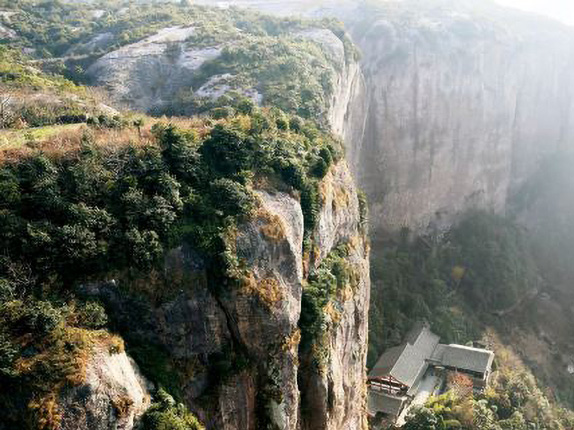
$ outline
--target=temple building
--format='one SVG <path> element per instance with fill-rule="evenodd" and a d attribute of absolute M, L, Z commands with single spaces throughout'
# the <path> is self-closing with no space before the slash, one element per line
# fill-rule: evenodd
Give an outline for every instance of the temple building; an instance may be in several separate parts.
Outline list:
<path fill-rule="evenodd" d="M 383 354 L 368 375 L 368 399 L 369 411 L 371 415 L 383 414 L 388 420 L 400 425 L 403 417 L 411 404 L 423 405 L 429 397 L 443 387 L 449 373 L 466 375 L 472 383 L 475 390 L 482 390 L 488 382 L 495 353 L 489 350 L 453 344 L 447 345 L 440 343 L 440 338 L 432 332 L 427 323 L 419 323 L 409 332 L 404 343 L 388 350 Z"/>

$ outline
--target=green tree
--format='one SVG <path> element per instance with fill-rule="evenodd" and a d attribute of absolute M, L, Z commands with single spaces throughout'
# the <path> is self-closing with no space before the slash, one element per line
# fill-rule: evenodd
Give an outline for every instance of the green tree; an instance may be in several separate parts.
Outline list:
<path fill-rule="evenodd" d="M 155 396 L 156 400 L 144 415 L 142 420 L 143 426 L 143 430 L 204 430 L 204 428 L 193 414 L 191 414 L 183 404 L 179 404 L 166 392 L 162 389 L 159 389 Z"/>
<path fill-rule="evenodd" d="M 439 417 L 434 414 L 433 411 L 425 407 L 417 407 L 408 412 L 406 424 L 402 428 L 405 430 L 441 430 L 440 421 Z"/>
<path fill-rule="evenodd" d="M 205 163 L 215 172 L 221 175 L 231 175 L 236 174 L 249 166 L 251 159 L 251 151 L 252 147 L 249 140 L 244 137 L 240 132 L 228 126 L 218 124 L 212 130 L 209 137 L 203 144 L 200 149 L 200 153 Z"/>
<path fill-rule="evenodd" d="M 247 215 L 251 211 L 254 206 L 254 198 L 244 185 L 232 180 L 225 178 L 214 180 L 210 190 L 216 208 L 217 208 L 223 212 L 225 216 Z"/>

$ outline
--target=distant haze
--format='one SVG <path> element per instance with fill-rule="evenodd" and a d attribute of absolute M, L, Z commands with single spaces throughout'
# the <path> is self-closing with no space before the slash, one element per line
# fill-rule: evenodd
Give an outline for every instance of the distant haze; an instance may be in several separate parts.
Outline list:
<path fill-rule="evenodd" d="M 552 17 L 565 23 L 570 25 L 574 25 L 574 0 L 495 0 L 500 4 Z"/>

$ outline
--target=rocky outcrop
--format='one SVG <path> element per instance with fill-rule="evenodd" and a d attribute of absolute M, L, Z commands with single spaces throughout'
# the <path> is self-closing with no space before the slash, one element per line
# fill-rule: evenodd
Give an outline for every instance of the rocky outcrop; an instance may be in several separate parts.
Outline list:
<path fill-rule="evenodd" d="M 368 341 L 368 312 L 370 296 L 369 257 L 369 246 L 362 231 L 358 198 L 352 177 L 345 164 L 340 164 L 329 172 L 321 185 L 322 207 L 315 233 L 316 242 L 318 246 L 317 260 L 313 263 L 319 268 L 323 259 L 338 245 L 347 244 L 349 251 L 346 261 L 355 273 L 358 282 L 352 288 L 348 287 L 339 293 L 338 297 L 326 311 L 328 330 L 326 346 L 326 358 L 324 364 L 318 368 L 310 365 L 310 357 L 301 356 L 302 369 L 300 377 L 302 397 L 302 429 L 353 430 L 366 429 L 365 398 L 365 366 Z"/>
<path fill-rule="evenodd" d="M 146 382 L 140 374 L 134 362 L 124 352 L 118 353 L 111 353 L 105 350 L 101 350 L 90 356 L 86 369 L 85 382 L 79 386 L 64 390 L 60 396 L 59 405 L 62 415 L 59 430 L 132 430 L 138 419 L 150 405 L 150 397 Z"/>
<path fill-rule="evenodd" d="M 229 253 L 237 257 L 240 282 L 207 279 L 204 262 L 188 243 L 174 250 L 166 256 L 165 271 L 170 278 L 183 280 L 182 287 L 169 300 L 155 304 L 127 294 L 120 281 L 83 287 L 84 294 L 99 297 L 106 305 L 118 331 L 125 334 L 128 345 L 153 345 L 154 350 L 163 350 L 182 368 L 180 384 L 187 404 L 208 429 L 229 430 L 254 430 L 262 428 L 293 430 L 305 429 L 356 430 L 365 428 L 364 399 L 365 366 L 367 347 L 367 321 L 370 285 L 367 240 L 363 230 L 358 199 L 352 177 L 344 161 L 332 168 L 320 185 L 321 207 L 314 236 L 313 258 L 303 252 L 304 222 L 299 196 L 268 189 L 256 191 L 259 202 L 255 215 L 227 235 Z M 319 266 L 324 258 L 342 244 L 350 250 L 346 262 L 355 270 L 354 287 L 345 288 L 332 304 L 337 316 L 330 321 L 326 347 L 327 357 L 321 372 L 300 368 L 300 362 L 313 359 L 300 352 L 300 325 L 302 296 L 310 270 Z"/>
<path fill-rule="evenodd" d="M 152 345 L 154 350 L 163 351 L 179 368 L 181 393 L 189 407 L 209 429 L 228 430 L 274 429 L 295 430 L 309 429 L 357 430 L 366 428 L 364 391 L 369 293 L 368 247 L 356 189 L 346 162 L 341 161 L 331 169 L 320 185 L 321 202 L 311 248 L 303 252 L 304 222 L 299 195 L 266 188 L 256 191 L 259 204 L 255 215 L 227 235 L 228 254 L 237 258 L 234 276 L 240 282 L 231 282 L 222 275 L 215 280 L 191 245 L 185 244 L 167 254 L 164 277 L 177 280 L 183 286 L 160 304 L 126 294 L 121 281 L 84 287 L 85 292 L 105 302 L 117 330 L 125 335 L 128 345 Z M 99 83 L 107 86 L 115 96 L 136 109 L 150 111 L 162 106 L 181 88 L 190 87 L 196 71 L 206 62 L 219 56 L 224 46 L 198 49 L 185 39 L 195 30 L 177 27 L 163 30 L 156 35 L 108 54 L 97 61 L 88 71 Z M 366 110 L 364 80 L 358 63 L 341 39 L 330 30 L 321 27 L 293 32 L 293 37 L 308 40 L 320 46 L 332 67 L 332 93 L 326 95 L 327 121 L 336 133 L 361 141 L 364 127 L 353 127 Z M 328 329 L 322 349 L 323 360 L 320 370 L 309 363 L 316 361 L 312 353 L 300 349 L 302 296 L 310 275 L 334 250 L 344 244 L 349 250 L 344 262 L 353 270 L 353 286 L 344 287 L 324 310 L 328 315 Z M 234 76 L 229 73 L 203 77 L 202 85 L 195 83 L 197 97 L 217 98 L 234 88 Z M 265 95 L 255 86 L 242 92 L 261 104 Z"/>
<path fill-rule="evenodd" d="M 198 48 L 190 44 L 186 43 L 186 39 L 193 35 L 194 27 L 172 27 L 163 29 L 157 33 L 139 42 L 122 47 L 105 55 L 89 67 L 86 74 L 92 77 L 94 83 L 106 87 L 117 101 L 125 103 L 131 108 L 141 111 L 152 112 L 163 107 L 181 88 L 192 86 L 193 72 L 197 70 L 207 61 L 217 58 L 221 54 L 221 50 L 218 46 L 202 48 Z"/>
<path fill-rule="evenodd" d="M 472 208 L 486 209 L 504 213 L 515 191 L 535 172 L 540 161 L 548 155 L 571 145 L 574 140 L 573 78 L 570 72 L 574 63 L 574 31 L 558 22 L 498 6 L 494 2 L 462 0 L 412 0 L 376 2 L 347 0 L 314 2 L 303 5 L 298 2 L 282 1 L 235 0 L 227 3 L 256 8 L 278 14 L 303 13 L 313 16 L 336 16 L 343 21 L 362 54 L 361 71 L 348 70 L 335 93 L 331 122 L 336 132 L 343 136 L 347 146 L 347 156 L 359 185 L 365 190 L 370 200 L 372 230 L 396 232 L 404 226 L 416 231 L 440 231 L 449 227 L 458 214 Z"/>
<path fill-rule="evenodd" d="M 195 32 L 194 27 L 172 27 L 163 29 L 155 34 L 135 43 L 129 44 L 107 54 L 95 61 L 86 72 L 94 84 L 104 86 L 116 102 L 124 104 L 135 110 L 153 113 L 178 112 L 195 112 L 194 104 L 208 103 L 232 92 L 240 93 L 251 99 L 258 105 L 269 104 L 265 92 L 267 78 L 253 76 L 248 73 L 226 70 L 219 72 L 215 61 L 239 43 L 231 40 L 200 42 L 193 39 Z M 284 39 L 303 39 L 318 45 L 321 49 L 312 53 L 306 61 L 312 62 L 315 58 L 324 63 L 328 73 L 323 78 L 331 82 L 321 83 L 328 92 L 321 101 L 320 112 L 314 120 L 330 126 L 339 135 L 361 142 L 364 129 L 361 123 L 366 108 L 362 75 L 359 64 L 350 45 L 345 45 L 342 38 L 318 23 L 316 27 L 309 27 L 303 30 L 294 25 L 292 31 L 283 35 Z M 98 43 L 107 37 L 104 33 L 96 37 L 86 45 Z M 85 47 L 77 45 L 73 49 L 79 52 Z M 298 90 L 285 88 L 285 92 Z"/>

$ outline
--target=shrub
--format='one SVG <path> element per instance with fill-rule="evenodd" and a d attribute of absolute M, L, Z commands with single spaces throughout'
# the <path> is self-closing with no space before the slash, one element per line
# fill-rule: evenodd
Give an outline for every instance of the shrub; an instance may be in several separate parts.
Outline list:
<path fill-rule="evenodd" d="M 302 210 L 304 217 L 304 224 L 305 230 L 308 234 L 314 230 L 317 221 L 317 217 L 319 213 L 320 206 L 319 197 L 316 184 L 308 183 L 307 182 L 301 191 L 301 204 Z"/>
<path fill-rule="evenodd" d="M 83 265 L 87 262 L 98 259 L 106 254 L 107 250 L 107 244 L 97 240 L 96 234 L 88 228 L 77 224 L 75 225 L 66 225 L 55 229 L 54 233 L 56 245 L 59 251 L 61 261 L 68 266 L 76 264 Z"/>
<path fill-rule="evenodd" d="M 171 173 L 177 178 L 184 181 L 191 181 L 197 179 L 199 172 L 198 168 L 199 160 L 197 152 L 190 141 L 190 137 L 181 132 L 173 126 L 169 126 L 164 128 L 154 126 L 154 131 L 159 138 L 162 156 L 168 166 Z"/>
<path fill-rule="evenodd" d="M 142 430 L 204 430 L 204 428 L 198 420 L 183 404 L 179 404 L 166 392 L 162 389 L 159 389 L 155 397 L 155 401 L 152 405 L 146 412 L 142 418 Z"/>
<path fill-rule="evenodd" d="M 279 130 L 288 130 L 289 128 L 289 124 L 288 120 L 284 117 L 278 117 L 276 120 L 276 125 Z"/>
<path fill-rule="evenodd" d="M 17 178 L 13 173 L 9 171 L 4 169 L 0 169 L 0 208 L 9 208 L 14 206 L 18 204 L 21 198 L 21 192 L 19 182 Z"/>
<path fill-rule="evenodd" d="M 28 302 L 18 300 L 4 303 L 0 308 L 2 312 L 1 319 L 9 329 L 15 333 L 22 334 L 30 334 L 35 337 L 42 337 L 47 335 L 53 331 L 63 320 L 63 314 L 61 310 L 54 307 L 50 302 L 33 300 Z"/>
<path fill-rule="evenodd" d="M 288 160 L 281 163 L 280 169 L 280 173 L 283 180 L 289 185 L 293 186 L 295 189 L 302 190 L 305 186 L 306 181 L 304 168 L 294 160 Z"/>
<path fill-rule="evenodd" d="M 0 380 L 2 380 L 2 377 L 16 377 L 17 373 L 14 368 L 14 363 L 17 358 L 20 357 L 20 350 L 17 345 L 11 341 L 8 335 L 2 332 L 0 327 Z"/>
<path fill-rule="evenodd" d="M 321 349 L 324 339 L 324 335 L 328 333 L 329 328 L 327 315 L 331 316 L 330 325 L 336 324 L 333 313 L 329 313 L 326 309 L 330 306 L 334 309 L 339 308 L 337 293 L 353 283 L 350 266 L 346 259 L 348 255 L 348 249 L 346 245 L 341 245 L 330 252 L 323 260 L 320 266 L 311 272 L 308 279 L 308 284 L 303 290 L 299 327 L 301 331 L 301 346 L 303 350 L 312 350 L 315 354 L 316 364 L 321 365 L 323 359 Z"/>
<path fill-rule="evenodd" d="M 8 281 L 0 278 L 0 303 L 13 299 L 15 294 L 15 290 L 13 285 Z"/>
<path fill-rule="evenodd" d="M 88 117 L 86 122 L 88 125 L 96 127 L 100 125 L 100 122 L 98 117 Z"/>
<path fill-rule="evenodd" d="M 210 111 L 210 115 L 212 118 L 217 120 L 230 118 L 234 116 L 235 115 L 235 111 L 236 110 L 231 107 L 227 106 L 228 107 L 219 107 L 215 108 Z"/>
<path fill-rule="evenodd" d="M 254 199 L 252 195 L 244 185 L 229 179 L 224 178 L 213 181 L 210 192 L 216 208 L 217 208 L 223 212 L 225 216 L 243 216 L 249 214 L 252 210 L 254 206 Z"/>
<path fill-rule="evenodd" d="M 241 114 L 245 115 L 249 115 L 252 114 L 255 109 L 255 104 L 251 99 L 247 98 L 243 98 L 237 105 L 237 111 Z"/>
<path fill-rule="evenodd" d="M 323 159 L 328 168 L 332 165 L 333 161 L 333 157 L 332 153 L 333 149 L 329 146 L 330 147 L 324 147 L 320 148 L 319 152 L 319 156 Z"/>
<path fill-rule="evenodd" d="M 412 409 L 407 416 L 407 421 L 403 428 L 403 429 L 408 430 L 439 430 L 439 420 L 437 416 L 429 409 L 425 407 L 418 407 Z"/>
<path fill-rule="evenodd" d="M 461 430 L 462 428 L 462 424 L 457 420 L 452 419 L 450 420 L 445 420 L 444 422 L 444 426 L 445 430 Z"/>
<path fill-rule="evenodd" d="M 80 326 L 90 329 L 101 329 L 105 327 L 108 321 L 108 318 L 105 310 L 99 303 L 93 302 L 87 302 L 79 311 L 79 315 L 78 322 Z"/>
<path fill-rule="evenodd" d="M 163 253 L 163 247 L 157 233 L 153 231 L 140 231 L 136 228 L 133 228 L 125 233 L 125 242 L 127 249 L 128 261 L 130 261 L 137 267 L 143 270 L 148 270 L 156 263 Z"/>
<path fill-rule="evenodd" d="M 250 162 L 250 148 L 246 139 L 237 130 L 219 124 L 215 126 L 211 132 L 209 137 L 203 144 L 200 149 L 200 153 L 205 163 L 218 174 L 223 175 L 233 175 L 248 167 Z"/>
<path fill-rule="evenodd" d="M 126 126 L 126 122 L 122 117 L 118 115 L 110 116 L 102 114 L 98 116 L 98 125 L 105 128 L 116 129 L 122 128 Z"/>
<path fill-rule="evenodd" d="M 290 119 L 289 124 L 289 128 L 294 131 L 297 132 L 301 132 L 303 128 L 304 124 L 304 123 L 303 119 L 297 116 L 292 116 Z"/>
<path fill-rule="evenodd" d="M 368 211 L 368 203 L 366 195 L 362 190 L 359 190 L 358 193 L 359 213 L 360 217 L 359 222 L 359 227 L 361 232 L 367 233 L 369 212 Z"/>
<path fill-rule="evenodd" d="M 325 177 L 328 172 L 329 166 L 326 161 L 322 158 L 317 158 L 315 161 L 311 170 L 311 174 L 319 179 L 321 179 Z"/>

